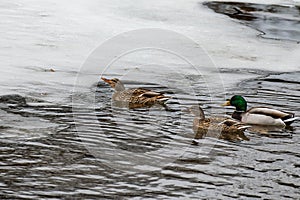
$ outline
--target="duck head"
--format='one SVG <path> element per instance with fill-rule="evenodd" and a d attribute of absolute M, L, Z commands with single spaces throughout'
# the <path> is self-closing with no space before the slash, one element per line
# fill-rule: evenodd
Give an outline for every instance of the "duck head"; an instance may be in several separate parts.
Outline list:
<path fill-rule="evenodd" d="M 194 115 L 202 120 L 205 120 L 205 116 L 204 112 L 200 106 L 195 105 L 191 106 L 188 110 L 190 113 L 194 114 Z"/>
<path fill-rule="evenodd" d="M 101 77 L 102 80 L 107 83 L 116 91 L 121 91 L 125 90 L 125 88 L 123 84 L 119 79 L 115 78 L 111 79 L 107 79 L 103 77 Z"/>
<path fill-rule="evenodd" d="M 247 109 L 247 103 L 245 99 L 242 96 L 238 95 L 234 95 L 232 98 L 227 100 L 223 105 L 224 106 L 233 106 L 235 107 L 237 111 L 241 111 L 245 112 Z"/>

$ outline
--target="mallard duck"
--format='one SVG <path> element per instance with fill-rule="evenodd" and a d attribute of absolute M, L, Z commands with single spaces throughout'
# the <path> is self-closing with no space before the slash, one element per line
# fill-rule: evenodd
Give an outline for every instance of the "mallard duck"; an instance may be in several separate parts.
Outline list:
<path fill-rule="evenodd" d="M 236 119 L 244 123 L 249 124 L 273 126 L 283 126 L 289 125 L 299 118 L 294 117 L 294 113 L 289 113 L 266 107 L 254 107 L 247 110 L 247 103 L 245 99 L 241 96 L 237 95 L 234 95 L 230 100 L 226 100 L 228 101 L 222 105 L 225 106 L 235 106 L 236 109 L 234 113 L 232 114 L 232 118 Z"/>
<path fill-rule="evenodd" d="M 201 139 L 205 136 L 208 136 L 226 140 L 231 141 L 236 141 L 249 140 L 249 138 L 245 136 L 244 131 L 249 127 L 242 123 L 238 121 L 231 119 L 221 117 L 217 117 L 205 118 L 204 112 L 203 111 L 201 107 L 197 106 L 193 106 L 188 110 L 196 116 L 194 119 L 193 124 L 193 129 L 196 135 L 195 134 L 195 139 Z"/>
<path fill-rule="evenodd" d="M 129 105 L 130 108 L 135 108 L 147 106 L 151 106 L 155 104 L 163 104 L 168 100 L 172 98 L 161 93 L 152 91 L 147 89 L 140 88 L 130 89 L 125 89 L 124 85 L 123 84 L 119 79 L 115 78 L 111 79 L 107 79 L 103 77 L 101 77 L 102 80 L 110 85 L 115 91 L 112 97 L 113 101 L 122 102 Z"/>

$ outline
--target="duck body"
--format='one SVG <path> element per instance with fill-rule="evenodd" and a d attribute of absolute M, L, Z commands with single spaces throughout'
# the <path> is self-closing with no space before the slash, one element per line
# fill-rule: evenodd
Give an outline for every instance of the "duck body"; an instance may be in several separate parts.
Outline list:
<path fill-rule="evenodd" d="M 125 104 L 131 108 L 136 108 L 140 107 L 151 106 L 155 104 L 163 104 L 172 97 L 165 96 L 163 93 L 156 92 L 146 89 L 142 88 L 126 89 L 119 79 L 113 78 L 115 79 L 110 79 L 102 78 L 105 82 L 109 84 L 115 91 L 112 97 L 112 100 L 116 102 L 121 102 L 119 103 Z"/>
<path fill-rule="evenodd" d="M 217 117 L 205 118 L 203 110 L 199 107 L 197 112 L 193 111 L 191 112 L 196 115 L 193 122 L 193 130 L 196 135 L 195 134 L 195 139 L 201 139 L 205 137 L 206 136 L 217 138 L 229 141 L 240 141 L 244 140 L 248 141 L 249 139 L 244 133 L 245 129 L 246 129 L 250 126 L 245 126 L 245 124 L 235 120 L 221 117 Z"/>
<path fill-rule="evenodd" d="M 240 141 L 244 140 L 249 141 L 249 137 L 245 136 L 244 131 L 247 127 L 244 125 L 237 122 L 234 122 L 236 123 L 230 125 L 226 124 L 228 119 L 223 118 L 225 119 L 223 121 L 208 119 L 203 120 L 201 119 L 194 119 L 193 129 L 195 134 L 195 139 L 201 139 L 205 137 L 206 136 L 217 138 L 229 141 Z"/>
<path fill-rule="evenodd" d="M 283 127 L 292 123 L 297 119 L 299 119 L 294 116 L 294 113 L 291 113 L 285 112 L 271 108 L 265 107 L 254 107 L 247 110 L 247 103 L 245 99 L 241 96 L 235 95 L 223 105 L 227 106 L 231 105 L 236 107 L 236 109 L 232 115 L 232 118 L 236 119 L 246 124 L 260 125 L 271 126 L 281 126 Z"/>
<path fill-rule="evenodd" d="M 161 93 L 153 92 L 153 91 L 141 88 L 136 88 L 138 89 L 129 89 L 122 91 L 117 91 L 113 94 L 112 98 L 114 101 L 118 101 L 125 102 L 133 104 L 141 104 L 146 106 L 148 105 L 159 104 L 163 103 L 169 99 L 171 97 L 167 97 L 165 96 Z"/>

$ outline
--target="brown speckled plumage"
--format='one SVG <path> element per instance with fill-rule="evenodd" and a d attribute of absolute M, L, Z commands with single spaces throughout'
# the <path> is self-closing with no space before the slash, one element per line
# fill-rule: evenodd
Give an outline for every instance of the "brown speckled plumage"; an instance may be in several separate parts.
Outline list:
<path fill-rule="evenodd" d="M 205 136 L 217 138 L 226 140 L 231 141 L 236 141 L 249 140 L 249 138 L 245 136 L 244 131 L 244 130 L 248 127 L 243 124 L 237 121 L 231 119 L 225 118 L 219 117 L 221 118 L 205 118 L 203 110 L 200 107 L 196 106 L 191 106 L 190 111 L 196 116 L 193 122 L 193 129 L 195 133 L 195 139 L 201 139 L 205 137 Z"/>
<path fill-rule="evenodd" d="M 102 77 L 101 79 L 110 85 L 115 91 L 112 97 L 113 100 L 117 102 L 121 102 L 122 103 L 130 108 L 135 108 L 151 106 L 155 104 L 162 104 L 166 101 L 172 97 L 165 96 L 164 94 L 141 88 L 130 89 L 126 89 L 120 80 L 115 78 L 113 79 L 107 79 Z"/>

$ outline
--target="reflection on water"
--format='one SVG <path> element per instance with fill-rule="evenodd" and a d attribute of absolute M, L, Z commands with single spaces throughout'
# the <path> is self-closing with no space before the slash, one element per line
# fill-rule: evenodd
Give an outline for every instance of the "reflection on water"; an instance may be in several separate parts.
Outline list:
<path fill-rule="evenodd" d="M 289 126 L 285 127 L 285 129 L 279 127 L 273 126 L 261 126 L 253 125 L 247 130 L 250 132 L 254 134 L 260 134 L 260 136 L 275 137 L 279 138 L 281 137 L 285 138 L 286 137 L 292 137 L 293 130 L 294 130 L 292 126 Z"/>
<path fill-rule="evenodd" d="M 195 97 L 181 91 L 176 91 L 177 99 L 172 99 L 168 104 L 170 110 L 160 107 L 130 110 L 112 106 L 110 100 L 112 92 L 109 86 L 101 85 L 96 86 L 97 93 L 95 101 L 96 109 L 91 106 L 84 109 L 78 108 L 73 114 L 71 105 L 59 105 L 27 99 L 27 105 L 2 102 L 0 109 L 1 162 L 0 197 L 9 199 L 24 198 L 122 198 L 156 198 L 160 199 L 173 198 L 226 198 L 259 198 L 274 199 L 299 198 L 299 173 L 300 159 L 299 148 L 300 140 L 299 121 L 295 122 L 292 127 L 286 129 L 258 130 L 260 129 L 245 131 L 250 141 L 235 143 L 208 137 L 200 141 L 198 146 L 191 145 L 194 135 L 192 129 L 193 116 L 183 113 L 182 108 L 196 103 Z M 238 93 L 245 96 L 251 106 L 262 105 L 293 112 L 300 117 L 300 97 L 299 82 L 300 72 L 262 76 L 264 77 L 244 81 L 229 90 L 228 96 Z M 208 96 L 198 93 L 204 108 L 217 107 L 217 112 L 222 113 L 221 102 L 211 102 Z M 139 83 L 130 83 L 128 87 L 143 85 L 151 89 L 166 90 L 158 85 Z M 204 88 L 203 83 L 196 81 L 191 85 L 197 88 Z M 87 94 L 73 94 L 80 98 L 87 98 Z M 226 73 L 237 73 L 227 69 Z M 208 116 L 212 114 L 207 108 Z M 226 111 L 230 114 L 233 108 Z"/>
<path fill-rule="evenodd" d="M 295 41 L 300 42 L 300 7 L 295 5 L 296 6 L 277 5 L 249 3 L 235 2 L 226 2 L 211 1 L 203 3 L 211 9 L 218 13 L 224 14 L 234 19 L 237 19 L 241 21 L 245 24 L 263 33 L 262 37 L 266 38 L 277 39 L 291 40 Z"/>

